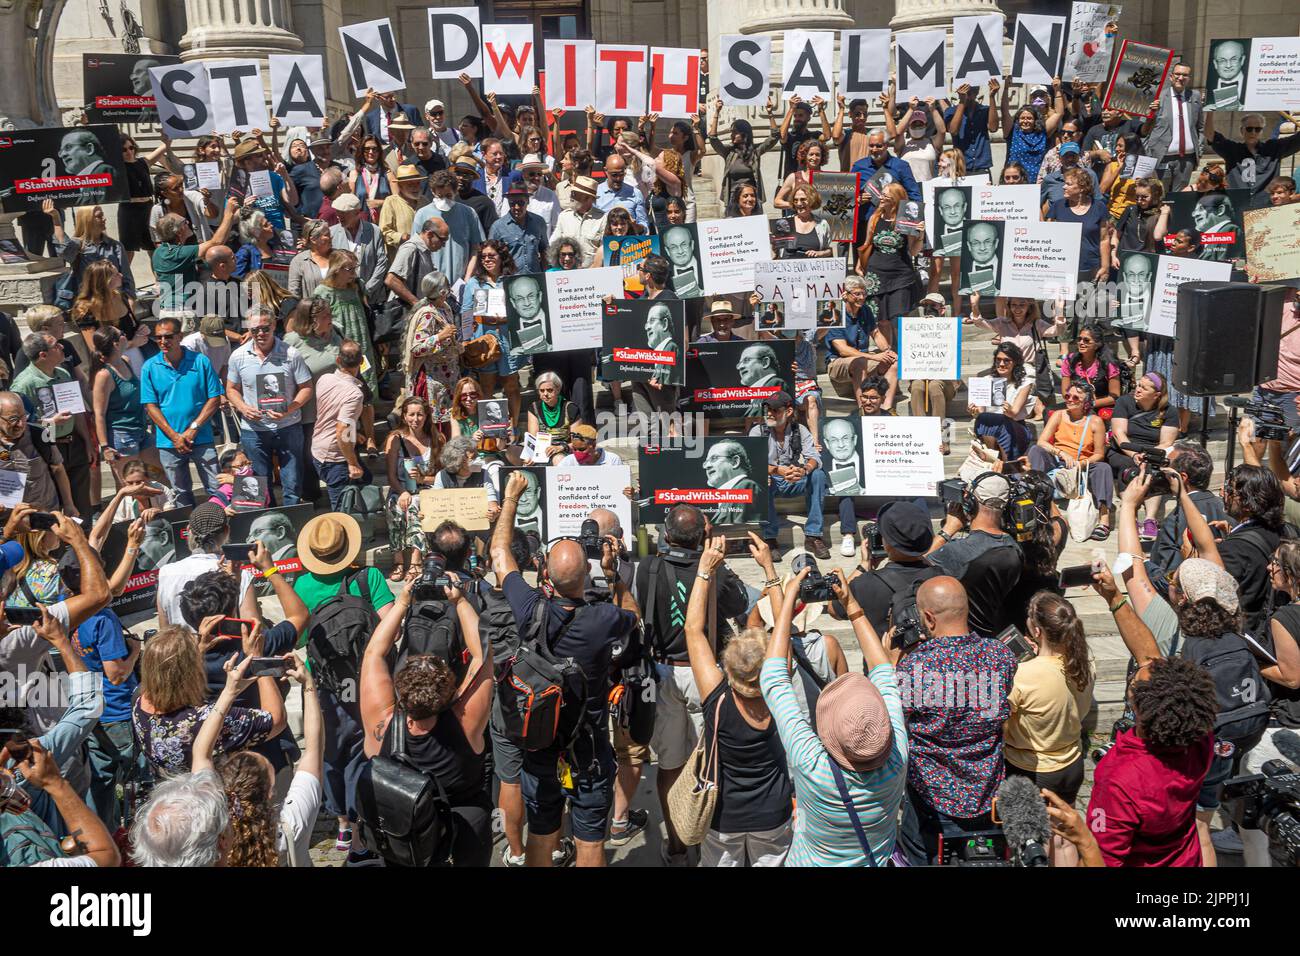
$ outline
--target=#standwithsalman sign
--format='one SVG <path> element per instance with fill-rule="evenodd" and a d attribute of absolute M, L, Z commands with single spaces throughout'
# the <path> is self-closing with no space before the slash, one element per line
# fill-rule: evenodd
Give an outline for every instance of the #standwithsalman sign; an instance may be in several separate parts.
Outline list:
<path fill-rule="evenodd" d="M 46 199 L 52 199 L 57 207 L 94 205 L 121 201 L 128 198 L 125 168 L 122 164 L 120 135 L 116 127 L 108 125 L 15 130 L 0 133 L 0 181 L 12 184 L 0 190 L 4 212 L 22 212 L 38 210 Z"/>

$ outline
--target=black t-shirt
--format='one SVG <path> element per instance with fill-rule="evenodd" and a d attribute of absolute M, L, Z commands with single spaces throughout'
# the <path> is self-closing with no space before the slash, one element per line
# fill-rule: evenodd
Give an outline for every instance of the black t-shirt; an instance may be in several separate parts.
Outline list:
<path fill-rule="evenodd" d="M 238 639 L 217 641 L 204 655 L 203 661 L 208 701 L 216 700 L 226 685 L 225 663 L 232 654 L 236 654 L 236 665 L 245 658 Z M 286 727 L 277 737 L 251 748 L 266 757 L 277 771 L 298 759 L 299 752 L 290 729 Z M 285 620 L 263 629 L 264 648 L 263 656 L 280 656 L 293 650 L 298 640 L 298 632 L 291 621 Z M 236 698 L 235 706 L 253 709 L 261 709 L 260 696 L 256 681 Z"/>
<path fill-rule="evenodd" d="M 658 659 L 682 663 L 689 661 L 684 632 L 684 623 L 690 592 L 695 583 L 700 553 L 693 553 L 689 559 L 660 555 L 637 562 L 634 592 L 642 608 L 648 637 L 653 641 L 654 656 Z M 721 630 L 725 619 L 737 617 L 747 611 L 748 599 L 744 586 L 736 575 L 724 564 L 716 570 L 718 583 L 717 616 Z M 650 607 L 649 588 L 650 572 L 652 565 L 658 568 L 654 606 Z"/>
<path fill-rule="evenodd" d="M 806 140 L 819 138 L 819 134 L 814 132 L 812 128 L 812 119 L 803 130 L 796 130 L 792 125 L 788 132 L 787 140 L 782 147 L 783 158 L 782 179 L 799 169 L 796 156 L 800 145 Z"/>
<path fill-rule="evenodd" d="M 720 731 L 717 749 L 719 790 L 711 828 L 722 833 L 741 833 L 775 829 L 785 823 L 791 816 L 793 792 L 787 768 L 787 758 L 773 718 L 766 730 L 757 730 L 748 724 L 740 713 L 729 683 L 724 679 L 702 703 L 707 745 L 711 748 L 714 734 L 714 716 L 717 712 Z"/>
<path fill-rule="evenodd" d="M 972 631 L 987 637 L 997 635 L 1013 618 L 1013 611 L 1006 599 L 1017 585 L 1022 574 L 1023 558 L 1019 547 L 1012 536 L 1005 534 L 994 535 L 983 531 L 974 531 L 965 537 L 946 544 L 930 556 L 931 561 L 946 573 L 960 580 L 967 592 L 969 603 L 969 625 Z"/>
<path fill-rule="evenodd" d="M 1115 402 L 1112 420 L 1124 418 L 1127 422 L 1128 443 L 1146 446 L 1154 448 L 1158 446 L 1161 426 L 1168 423 L 1168 415 L 1167 410 L 1156 409 L 1140 410 L 1132 393 L 1127 393 L 1120 396 Z"/>
<path fill-rule="evenodd" d="M 1266 609 L 1273 590 L 1267 565 L 1280 540 L 1278 533 L 1251 522 L 1232 533 L 1217 546 L 1225 569 L 1237 581 L 1240 606 L 1245 618 L 1245 629 L 1253 637 L 1258 635 L 1266 622 Z"/>
<path fill-rule="evenodd" d="M 888 626 L 888 619 L 893 604 L 895 593 L 905 593 L 910 589 L 914 581 L 936 576 L 943 573 L 927 562 L 888 564 L 872 572 L 858 575 L 849 582 L 849 589 L 864 612 L 867 619 L 878 636 L 883 637 Z M 843 607 L 837 601 L 832 603 L 832 609 L 843 617 Z"/>
<path fill-rule="evenodd" d="M 627 649 L 627 639 L 638 619 L 632 613 L 607 602 L 579 605 L 562 597 L 549 601 L 548 637 L 551 648 L 557 655 L 572 658 L 581 668 L 587 680 L 587 714 L 591 725 L 599 730 L 605 728 L 611 665 L 618 661 Z M 532 619 L 536 603 L 543 595 L 528 585 L 518 571 L 506 575 L 502 589 L 521 627 Z"/>
<path fill-rule="evenodd" d="M 1269 687 L 1272 697 L 1270 704 L 1270 713 L 1282 726 L 1290 728 L 1300 728 L 1300 689 L 1293 689 L 1269 681 Z M 1273 616 L 1272 620 L 1280 624 L 1295 640 L 1300 641 L 1300 604 L 1292 603 L 1278 609 Z M 1262 633 L 1260 642 L 1268 649 L 1275 651 L 1271 628 Z"/>

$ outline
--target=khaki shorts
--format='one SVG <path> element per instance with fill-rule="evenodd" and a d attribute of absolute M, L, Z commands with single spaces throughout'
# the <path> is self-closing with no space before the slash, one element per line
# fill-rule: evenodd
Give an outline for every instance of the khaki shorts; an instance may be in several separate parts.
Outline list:
<path fill-rule="evenodd" d="M 613 746 L 619 767 L 630 766 L 642 766 L 650 760 L 650 748 L 646 745 L 635 743 L 617 720 L 611 720 Z"/>
<path fill-rule="evenodd" d="M 677 770 L 684 766 L 703 731 L 703 713 L 691 667 L 659 664 L 657 668 L 658 683 L 654 730 L 651 745 L 661 770 Z"/>

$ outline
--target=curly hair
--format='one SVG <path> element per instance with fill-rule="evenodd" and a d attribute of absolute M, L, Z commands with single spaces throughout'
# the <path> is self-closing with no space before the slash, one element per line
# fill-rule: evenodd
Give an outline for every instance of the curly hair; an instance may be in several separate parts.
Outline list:
<path fill-rule="evenodd" d="M 1224 487 L 1224 498 L 1230 514 L 1238 521 L 1252 519 L 1272 531 L 1280 531 L 1283 523 L 1284 496 L 1280 483 L 1268 468 L 1240 463 L 1226 475 Z"/>
<path fill-rule="evenodd" d="M 995 359 L 999 353 L 1011 359 L 1013 368 L 1011 379 L 1013 385 L 1019 387 L 1025 380 L 1025 358 L 1022 349 L 1014 343 L 1009 341 L 1002 341 L 995 349 Z"/>
<path fill-rule="evenodd" d="M 1186 748 L 1200 741 L 1212 731 L 1218 709 L 1215 687 L 1209 673 L 1201 665 L 1181 657 L 1155 659 L 1150 663 L 1149 680 L 1135 682 L 1131 689 L 1132 701 L 1142 739 L 1159 748 Z"/>
<path fill-rule="evenodd" d="M 456 680 L 447 662 L 431 655 L 418 655 L 409 658 L 394 676 L 393 683 L 399 709 L 413 719 L 425 719 L 441 713 L 452 701 L 456 688 Z M 395 714 L 393 719 L 400 719 L 400 715 Z"/>
<path fill-rule="evenodd" d="M 277 846 L 279 821 L 273 805 L 272 791 L 266 758 L 251 751 L 240 751 L 219 756 L 213 764 L 223 781 L 234 839 L 230 848 L 227 865 L 233 867 L 275 867 L 279 863 Z"/>
<path fill-rule="evenodd" d="M 1048 591 L 1040 591 L 1031 598 L 1026 619 L 1034 623 L 1054 648 L 1059 648 L 1064 662 L 1064 671 L 1067 682 L 1074 690 L 1081 693 L 1093 682 L 1084 627 L 1073 605 L 1063 597 Z"/>
<path fill-rule="evenodd" d="M 500 265 L 499 276 L 515 275 L 516 265 L 508 246 L 499 239 L 488 239 L 480 245 L 473 277 L 481 282 L 488 280 L 488 275 L 482 264 L 481 252 L 485 249 L 492 249 L 498 253 Z"/>
<path fill-rule="evenodd" d="M 826 146 L 820 139 L 810 138 L 801 142 L 797 148 L 795 156 L 797 169 L 803 170 L 807 168 L 807 156 L 814 147 L 820 150 L 822 158 L 821 164 L 816 169 L 822 168 L 828 159 Z"/>
<path fill-rule="evenodd" d="M 1240 633 L 1243 627 L 1243 617 L 1240 611 L 1227 611 L 1211 598 L 1205 597 L 1195 602 L 1185 601 L 1175 609 L 1182 634 L 1188 637 L 1218 638 L 1222 634 L 1233 632 Z"/>

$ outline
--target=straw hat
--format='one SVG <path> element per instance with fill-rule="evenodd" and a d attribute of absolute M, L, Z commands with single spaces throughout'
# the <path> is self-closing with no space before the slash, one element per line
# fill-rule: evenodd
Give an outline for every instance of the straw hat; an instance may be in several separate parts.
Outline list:
<path fill-rule="evenodd" d="M 326 513 L 313 518 L 305 524 L 298 536 L 297 545 L 301 564 L 310 572 L 320 575 L 328 575 L 344 569 L 351 565 L 361 553 L 362 533 L 358 522 L 351 515 L 340 513 Z"/>
<path fill-rule="evenodd" d="M 594 178 L 586 176 L 577 176 L 571 188 L 571 192 L 583 193 L 594 198 L 597 196 L 598 183 Z"/>
<path fill-rule="evenodd" d="M 395 174 L 395 179 L 400 181 L 423 180 L 427 178 L 426 174 L 420 168 L 410 164 L 401 164 L 398 168 Z"/>

